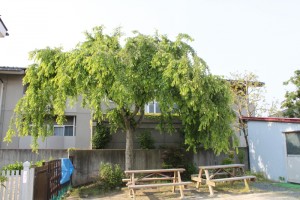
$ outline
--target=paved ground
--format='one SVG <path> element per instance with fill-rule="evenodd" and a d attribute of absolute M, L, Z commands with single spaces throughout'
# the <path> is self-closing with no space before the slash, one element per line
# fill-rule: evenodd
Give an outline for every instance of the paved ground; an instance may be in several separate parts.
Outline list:
<path fill-rule="evenodd" d="M 188 187 L 185 191 L 185 199 L 190 200 L 196 199 L 205 200 L 203 199 L 214 200 L 300 200 L 300 189 L 295 189 L 280 187 L 275 186 L 269 183 L 255 183 L 251 185 L 251 191 L 247 192 L 239 191 L 241 192 L 232 191 L 228 191 L 228 189 L 223 190 L 221 189 L 215 190 L 215 194 L 213 197 L 209 196 L 209 192 L 205 188 L 198 191 L 193 187 Z M 159 200 L 170 199 L 172 200 L 179 199 L 180 195 L 178 189 L 175 194 L 171 192 L 169 188 L 164 188 L 160 189 L 137 190 L 136 200 Z M 103 196 L 94 197 L 78 198 L 66 198 L 69 200 L 81 199 L 85 200 L 89 199 L 100 200 L 120 200 L 131 199 L 128 194 L 128 190 L 124 187 L 122 190 L 115 192 L 110 193 Z"/>

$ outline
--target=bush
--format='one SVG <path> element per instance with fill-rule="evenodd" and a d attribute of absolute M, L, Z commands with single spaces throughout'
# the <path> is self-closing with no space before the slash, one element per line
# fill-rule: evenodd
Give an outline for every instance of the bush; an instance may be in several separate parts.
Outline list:
<path fill-rule="evenodd" d="M 105 147 L 110 141 L 111 140 L 111 136 L 110 131 L 108 127 L 102 124 L 98 123 L 97 124 L 95 128 L 95 131 L 92 138 L 92 145 L 93 149 L 101 149 L 105 148 Z"/>
<path fill-rule="evenodd" d="M 16 171 L 23 170 L 23 163 L 21 162 L 16 161 L 15 163 L 6 165 L 2 167 L 2 170 L 7 171 L 18 170 Z"/>
<path fill-rule="evenodd" d="M 222 160 L 222 163 L 223 165 L 228 164 L 233 164 L 234 162 L 234 151 L 230 151 L 227 155 L 228 157 Z"/>
<path fill-rule="evenodd" d="M 119 165 L 115 164 L 116 165 L 113 165 L 109 163 L 101 163 L 100 166 L 99 173 L 99 177 L 101 182 L 104 186 L 105 188 L 109 189 L 113 189 L 117 187 L 122 186 L 122 179 L 124 176 L 123 170 L 121 169 Z"/>
<path fill-rule="evenodd" d="M 191 175 L 194 174 L 198 173 L 197 167 L 192 163 L 188 160 L 190 160 L 186 153 L 184 149 L 169 148 L 164 151 L 162 157 L 163 161 L 162 166 L 164 168 L 183 168 L 187 170 L 181 174 L 183 175 L 181 176 L 183 180 L 189 180 L 191 179 Z"/>
<path fill-rule="evenodd" d="M 0 186 L 1 186 L 5 187 L 4 183 L 7 179 L 7 178 L 1 175 L 0 176 Z"/>
<path fill-rule="evenodd" d="M 151 132 L 147 131 L 140 133 L 140 135 L 138 137 L 139 144 L 141 149 L 155 149 L 155 145 L 154 144 L 155 142 L 151 135 Z"/>

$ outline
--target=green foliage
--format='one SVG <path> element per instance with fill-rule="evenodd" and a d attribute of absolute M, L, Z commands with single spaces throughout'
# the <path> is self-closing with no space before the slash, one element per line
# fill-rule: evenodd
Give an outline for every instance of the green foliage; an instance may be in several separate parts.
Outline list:
<path fill-rule="evenodd" d="M 7 178 L 1 175 L 0 176 L 0 186 L 1 186 L 5 187 L 5 183 L 4 185 L 5 181 L 7 181 Z"/>
<path fill-rule="evenodd" d="M 39 160 L 41 161 L 37 161 L 33 164 L 37 167 L 40 167 L 44 164 L 42 163 L 45 162 L 45 160 Z"/>
<path fill-rule="evenodd" d="M 110 141 L 111 140 L 111 136 L 109 128 L 102 124 L 98 123 L 97 124 L 95 128 L 95 131 L 92 138 L 92 145 L 93 149 L 101 149 L 105 148 L 105 147 Z"/>
<path fill-rule="evenodd" d="M 233 164 L 234 162 L 234 151 L 229 151 L 226 158 L 222 160 L 222 162 L 220 163 L 225 164 Z"/>
<path fill-rule="evenodd" d="M 263 172 L 254 172 L 246 171 L 245 174 L 248 175 L 252 175 L 256 177 L 256 181 L 261 182 L 265 182 L 269 181 L 266 176 Z"/>
<path fill-rule="evenodd" d="M 243 151 L 239 151 L 237 155 L 238 157 L 238 159 L 241 164 L 244 163 L 245 159 L 245 152 Z"/>
<path fill-rule="evenodd" d="M 221 163 L 223 165 L 229 164 L 233 164 L 234 162 L 231 158 L 227 157 L 228 158 L 224 158 Z"/>
<path fill-rule="evenodd" d="M 184 173 L 183 171 L 182 178 L 184 180 L 190 180 L 191 174 L 193 174 L 198 173 L 197 168 L 194 164 L 190 162 L 190 160 L 187 155 L 185 150 L 184 149 L 170 148 L 169 149 L 165 149 L 163 152 L 162 157 L 163 162 L 162 163 L 162 168 L 183 168 L 187 170 Z"/>
<path fill-rule="evenodd" d="M 21 162 L 16 161 L 15 163 L 6 165 L 2 167 L 2 170 L 6 171 L 10 171 L 15 170 L 19 171 L 23 170 L 23 163 Z"/>
<path fill-rule="evenodd" d="M 99 122 L 106 118 L 112 130 L 123 129 L 128 135 L 126 143 L 132 144 L 134 132 L 143 119 L 145 105 L 154 100 L 158 102 L 161 110 L 160 121 L 161 128 L 165 128 L 169 131 L 173 130 L 172 121 L 174 113 L 181 119 L 185 135 L 185 143 L 189 149 L 196 150 L 201 144 L 205 149 L 212 148 L 217 154 L 223 151 L 228 151 L 230 145 L 229 140 L 234 132 L 231 127 L 234 117 L 231 107 L 232 101 L 229 84 L 220 77 L 211 74 L 206 64 L 196 53 L 189 43 L 193 39 L 185 34 L 179 34 L 175 40 L 171 40 L 165 35 L 145 35 L 135 31 L 133 35 L 123 40 L 121 30 L 117 29 L 111 34 L 105 34 L 102 27 L 95 27 L 91 33 L 86 33 L 86 39 L 70 51 L 64 51 L 60 48 L 46 48 L 33 51 L 29 57 L 35 62 L 27 68 L 23 83 L 29 85 L 26 93 L 17 103 L 10 126 L 5 138 L 5 142 L 11 142 L 11 138 L 16 135 L 15 126 L 19 136 L 25 136 L 30 134 L 33 138 L 32 149 L 37 150 L 38 146 L 37 139 L 46 137 L 53 134 L 53 130 L 48 128 L 55 119 L 58 124 L 62 124 L 64 120 L 64 113 L 67 103 L 72 104 L 76 103 L 78 96 L 82 96 L 82 106 L 91 110 L 94 120 Z M 133 157 L 132 145 L 128 145 L 126 152 L 126 169 L 128 163 L 128 159 Z"/>
<path fill-rule="evenodd" d="M 122 179 L 124 176 L 123 170 L 121 169 L 119 165 L 115 164 L 116 165 L 113 165 L 109 163 L 101 163 L 100 166 L 99 172 L 99 176 L 101 183 L 103 183 L 105 187 L 109 189 L 113 189 L 117 187 L 122 186 Z"/>
<path fill-rule="evenodd" d="M 141 132 L 137 138 L 138 138 L 138 141 L 141 149 L 155 149 L 155 145 L 154 144 L 155 142 L 152 136 L 151 137 L 151 132 L 147 131 L 143 131 L 145 132 Z"/>
<path fill-rule="evenodd" d="M 285 99 L 283 103 L 282 104 L 282 108 L 284 108 L 286 109 L 283 113 L 284 116 L 288 117 L 292 117 L 292 118 L 296 117 L 300 117 L 300 70 L 296 70 L 294 73 L 294 77 L 293 75 L 288 81 L 284 82 L 284 85 L 288 85 L 291 84 L 297 89 L 294 91 L 287 91 L 285 95 Z"/>

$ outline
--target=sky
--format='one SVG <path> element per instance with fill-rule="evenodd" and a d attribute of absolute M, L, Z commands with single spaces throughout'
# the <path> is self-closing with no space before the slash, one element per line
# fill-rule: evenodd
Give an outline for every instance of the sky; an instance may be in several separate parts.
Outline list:
<path fill-rule="evenodd" d="M 294 89 L 284 86 L 283 82 L 288 80 L 300 66 L 300 0 L 294 0 L 154 0 L 41 0 L 0 0 L 0 15 L 8 30 L 10 36 L 0 39 L 0 66 L 25 67 L 32 62 L 28 58 L 28 52 L 47 47 L 61 47 L 65 50 L 69 50 L 75 47 L 80 41 L 84 41 L 84 31 L 91 31 L 94 26 L 104 25 L 107 33 L 111 33 L 115 27 L 122 27 L 123 32 L 129 36 L 134 29 L 144 34 L 154 34 L 156 30 L 174 39 L 178 33 L 188 33 L 194 40 L 191 44 L 199 56 L 205 60 L 213 74 L 220 75 L 227 77 L 233 72 L 252 72 L 258 75 L 260 81 L 265 82 L 267 91 L 266 96 L 268 103 L 276 99 L 280 102 L 284 100 L 285 91 Z"/>

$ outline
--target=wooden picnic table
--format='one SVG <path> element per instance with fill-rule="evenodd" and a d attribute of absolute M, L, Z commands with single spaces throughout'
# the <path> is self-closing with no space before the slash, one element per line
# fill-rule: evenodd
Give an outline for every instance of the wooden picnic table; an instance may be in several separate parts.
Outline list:
<path fill-rule="evenodd" d="M 215 187 L 217 182 L 219 182 L 232 181 L 232 182 L 240 180 L 244 180 L 246 190 L 249 191 L 249 186 L 248 181 L 250 180 L 254 180 L 257 178 L 254 176 L 246 176 L 244 170 L 245 165 L 243 164 L 227 164 L 225 165 L 219 165 L 203 166 L 199 166 L 199 171 L 198 175 L 194 176 L 192 174 L 192 180 L 197 182 L 196 187 L 197 188 L 199 188 L 201 184 L 205 184 L 209 186 L 210 195 L 214 195 L 213 188 L 211 187 Z"/>
<path fill-rule="evenodd" d="M 179 186 L 180 193 L 182 198 L 184 197 L 183 188 L 184 185 L 190 184 L 193 182 L 183 182 L 181 179 L 181 173 L 185 171 L 185 169 L 183 168 L 175 168 L 171 169 L 161 169 L 139 170 L 128 170 L 124 173 L 130 177 L 127 179 L 123 179 L 123 182 L 127 182 L 126 186 L 127 185 L 129 189 L 130 195 L 132 195 L 134 199 L 135 197 L 135 190 L 138 189 L 169 186 L 173 186 L 172 191 L 175 192 L 175 186 Z M 158 184 L 156 181 L 160 181 Z M 164 181 L 162 184 L 161 180 L 162 181 Z M 167 182 L 167 181 L 171 181 L 172 182 Z"/>

